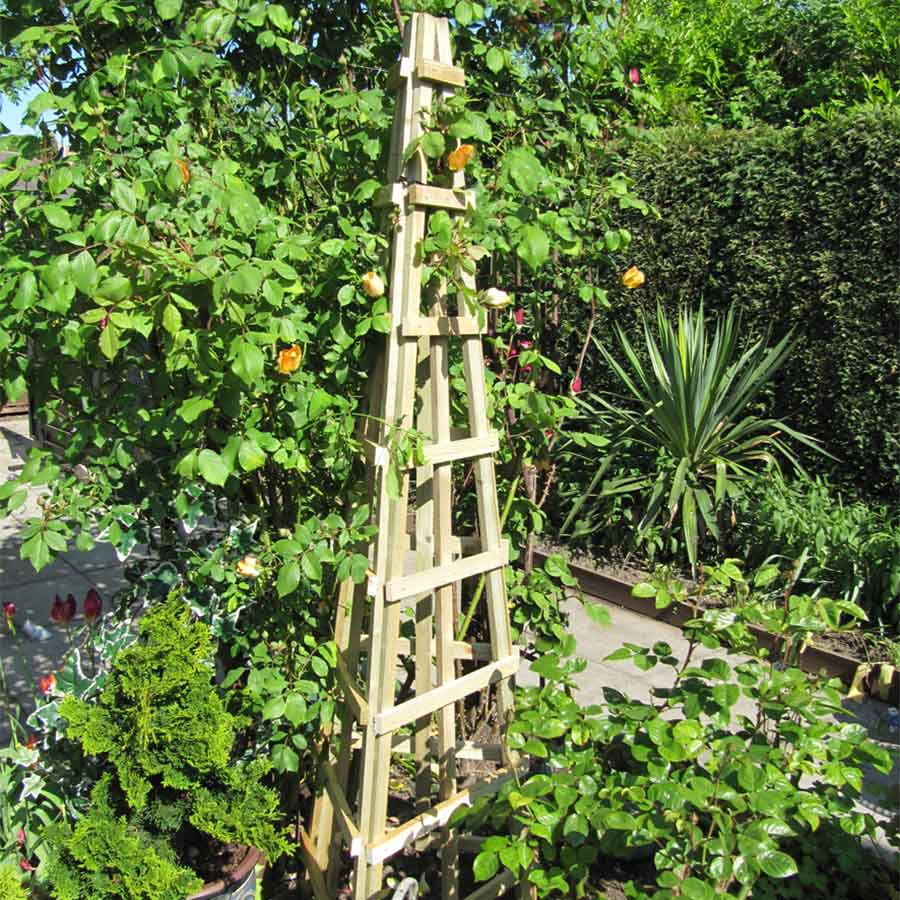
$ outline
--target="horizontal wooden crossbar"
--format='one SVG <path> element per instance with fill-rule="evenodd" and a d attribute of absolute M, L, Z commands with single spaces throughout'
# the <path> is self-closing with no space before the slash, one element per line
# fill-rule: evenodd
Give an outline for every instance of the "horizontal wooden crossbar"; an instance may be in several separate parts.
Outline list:
<path fill-rule="evenodd" d="M 514 653 L 497 661 L 489 663 L 472 672 L 416 696 L 406 701 L 375 715 L 373 719 L 373 724 L 376 735 L 393 732 L 421 717 L 436 711 L 503 678 L 513 675 L 519 669 L 519 657 L 518 648 L 514 648 Z"/>
<path fill-rule="evenodd" d="M 455 811 L 461 807 L 471 805 L 474 800 L 482 796 L 488 796 L 500 790 L 504 784 L 514 777 L 514 770 L 504 769 L 459 792 L 446 800 L 440 802 L 403 825 L 389 831 L 383 837 L 366 847 L 366 855 L 369 863 L 374 865 L 383 862 L 416 840 L 447 824 Z"/>
<path fill-rule="evenodd" d="M 423 316 L 416 319 L 407 319 L 402 321 L 400 332 L 402 337 L 447 336 L 480 335 L 481 329 L 478 320 L 470 316 L 452 316 L 448 317 L 428 316 Z"/>
<path fill-rule="evenodd" d="M 389 71 L 386 85 L 388 90 L 396 90 L 413 70 L 420 79 L 434 82 L 455 87 L 461 87 L 465 85 L 465 71 L 461 68 L 437 62 L 433 60 L 418 60 L 414 68 L 411 60 L 404 58 L 394 65 Z"/>
<path fill-rule="evenodd" d="M 351 856 L 355 857 L 361 853 L 364 845 L 364 841 L 357 827 L 351 810 L 343 789 L 338 782 L 336 774 L 330 762 L 324 761 L 322 765 L 325 776 L 325 787 L 333 805 L 337 821 L 349 846 Z"/>
<path fill-rule="evenodd" d="M 509 552 L 508 541 L 503 540 L 500 547 L 457 560 L 441 566 L 393 579 L 384 585 L 385 601 L 389 603 L 420 595 L 464 579 L 500 568 L 507 564 Z"/>
<path fill-rule="evenodd" d="M 418 465 L 432 465 L 475 458 L 497 452 L 499 448 L 499 439 L 496 431 L 482 437 L 471 437 L 440 443 L 422 445 L 422 462 L 410 461 L 406 468 L 414 468 Z M 362 442 L 366 458 L 373 465 L 387 465 L 390 460 L 390 453 L 388 448 L 364 438 Z"/>
<path fill-rule="evenodd" d="M 398 206 L 403 203 L 404 197 L 413 205 L 445 209 L 455 212 L 463 212 L 467 209 L 476 205 L 474 192 L 462 189 L 452 189 L 417 183 L 407 185 L 401 181 L 381 188 L 374 194 L 373 205 L 377 208 L 393 205 Z"/>

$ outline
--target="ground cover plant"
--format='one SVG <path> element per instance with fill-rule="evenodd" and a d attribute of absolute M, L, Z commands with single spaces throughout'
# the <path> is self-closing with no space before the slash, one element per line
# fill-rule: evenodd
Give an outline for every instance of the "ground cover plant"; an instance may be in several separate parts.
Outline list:
<path fill-rule="evenodd" d="M 860 836 L 877 834 L 875 819 L 854 809 L 866 764 L 890 772 L 893 760 L 885 749 L 868 738 L 864 727 L 843 717 L 840 684 L 796 669 L 796 655 L 815 630 L 852 627 L 863 611 L 849 603 L 796 595 L 780 610 L 752 600 L 726 609 L 708 610 L 684 626 L 689 648 L 681 658 L 663 641 L 648 647 L 627 643 L 610 655 L 609 660 L 629 660 L 643 672 L 662 665 L 672 669 L 671 683 L 643 701 L 606 687 L 603 703 L 586 709 L 575 697 L 573 676 L 586 664 L 554 651 L 532 665 L 545 682 L 524 690 L 508 738 L 510 748 L 533 757 L 530 773 L 459 815 L 478 833 L 497 832 L 483 841 L 474 869 L 477 878 L 487 880 L 502 867 L 526 874 L 541 896 L 589 897 L 601 858 L 653 859 L 653 874 L 625 884 L 625 895 L 632 898 L 742 898 L 760 895 L 780 897 L 783 884 L 804 869 L 802 886 L 814 880 L 806 855 L 826 865 L 817 831 L 837 830 L 861 860 Z M 896 877 L 869 862 L 856 874 L 873 892 L 891 891 Z M 772 657 L 758 647 L 747 626 L 760 623 L 783 640 L 780 652 Z M 662 587 L 640 584 L 635 593 L 657 596 L 657 606 L 666 606 L 683 592 L 683 585 L 671 581 Z M 707 570 L 709 585 L 745 586 L 741 572 L 733 566 Z M 698 651 L 727 647 L 747 655 L 746 661 L 730 662 L 718 654 L 697 658 Z M 896 822 L 887 827 L 891 842 L 898 844 Z"/>

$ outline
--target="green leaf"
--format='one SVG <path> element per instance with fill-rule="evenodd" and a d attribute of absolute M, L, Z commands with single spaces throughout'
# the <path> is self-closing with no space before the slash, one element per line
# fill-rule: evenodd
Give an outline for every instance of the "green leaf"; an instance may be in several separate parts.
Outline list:
<path fill-rule="evenodd" d="M 113 183 L 111 191 L 111 196 L 116 205 L 125 212 L 134 213 L 137 207 L 137 200 L 135 192 L 131 184 L 121 179 L 117 179 Z"/>
<path fill-rule="evenodd" d="M 650 598 L 656 596 L 657 590 L 655 586 L 647 582 L 640 582 L 634 586 L 631 592 L 632 596 L 640 598 Z"/>
<path fill-rule="evenodd" d="M 522 230 L 521 237 L 516 249 L 518 254 L 529 266 L 534 271 L 541 267 L 549 256 L 550 249 L 547 235 L 538 225 L 528 224 Z"/>
<path fill-rule="evenodd" d="M 72 185 L 73 177 L 71 167 L 64 163 L 55 169 L 48 179 L 48 189 L 54 197 L 62 193 Z"/>
<path fill-rule="evenodd" d="M 244 438 L 241 443 L 238 455 L 238 460 L 241 467 L 244 471 L 251 471 L 262 466 L 266 460 L 266 454 L 255 440 Z"/>
<path fill-rule="evenodd" d="M 302 695 L 295 693 L 291 693 L 287 698 L 284 710 L 284 717 L 295 727 L 305 721 L 308 709 L 306 701 Z"/>
<path fill-rule="evenodd" d="M 499 861 L 497 852 L 483 851 L 475 857 L 473 864 L 473 872 L 474 876 L 477 881 L 486 881 L 492 878 L 497 872 L 499 868 Z"/>
<path fill-rule="evenodd" d="M 99 341 L 99 346 L 102 353 L 110 360 L 114 359 L 119 349 L 120 345 L 118 338 L 119 334 L 118 328 L 110 320 L 101 331 Z"/>
<path fill-rule="evenodd" d="M 84 250 L 75 257 L 70 266 L 71 277 L 77 289 L 91 297 L 97 284 L 97 269 L 93 258 L 88 251 Z"/>
<path fill-rule="evenodd" d="M 298 561 L 295 559 L 289 561 L 280 568 L 277 583 L 277 589 L 279 597 L 283 597 L 293 592 L 299 584 L 300 580 L 300 567 Z"/>
<path fill-rule="evenodd" d="M 322 570 L 320 561 L 314 552 L 310 551 L 303 555 L 302 560 L 302 566 L 304 574 L 311 580 L 316 581 L 320 581 L 322 576 Z"/>
<path fill-rule="evenodd" d="M 189 424 L 194 422 L 201 415 L 206 411 L 214 406 L 213 401 L 205 397 L 195 397 L 184 400 L 179 407 L 176 414 L 185 422 Z"/>
<path fill-rule="evenodd" d="M 49 224 L 59 229 L 63 229 L 68 230 L 71 226 L 71 217 L 66 209 L 56 204 L 45 204 L 40 208 Z"/>
<path fill-rule="evenodd" d="M 503 51 L 496 47 L 492 47 L 485 56 L 485 62 L 488 68 L 494 73 L 498 73 L 504 68 L 505 62 L 505 57 Z"/>
<path fill-rule="evenodd" d="M 232 364 L 232 370 L 247 386 L 252 386 L 254 382 L 262 376 L 265 361 L 262 352 L 256 345 L 245 339 L 239 338 L 232 349 L 234 360 Z"/>
<path fill-rule="evenodd" d="M 435 159 L 441 158 L 445 154 L 446 147 L 444 135 L 440 132 L 428 132 L 420 139 L 420 146 L 427 157 Z"/>
<path fill-rule="evenodd" d="M 798 869 L 794 860 L 787 854 L 783 852 L 775 850 L 768 850 L 758 855 L 756 861 L 763 872 L 773 878 L 781 879 L 789 877 L 797 873 Z"/>
<path fill-rule="evenodd" d="M 181 0 L 155 0 L 154 4 L 157 14 L 164 20 L 170 20 L 176 17 L 180 11 L 182 6 Z"/>
<path fill-rule="evenodd" d="M 523 194 L 530 195 L 536 193 L 544 177 L 544 169 L 540 161 L 530 149 L 519 147 L 509 151 L 504 156 L 502 165 L 503 169 Z"/>
<path fill-rule="evenodd" d="M 259 291 L 263 278 L 263 274 L 259 268 L 248 264 L 243 264 L 232 272 L 229 279 L 230 288 L 235 292 L 246 296 L 256 295 Z"/>
<path fill-rule="evenodd" d="M 277 696 L 269 699 L 264 706 L 262 712 L 262 716 L 263 720 L 270 720 L 280 718 L 285 711 L 286 701 L 282 696 Z"/>
<path fill-rule="evenodd" d="M 162 323 L 164 328 L 169 334 L 173 335 L 180 331 L 182 326 L 182 318 L 180 312 L 174 303 L 168 302 L 163 312 Z"/>
<path fill-rule="evenodd" d="M 474 12 L 471 3 L 467 0 L 459 0 L 454 9 L 454 17 L 457 23 L 464 28 L 470 25 L 474 17 Z"/>
<path fill-rule="evenodd" d="M 198 456 L 198 466 L 200 474 L 208 483 L 218 486 L 223 486 L 230 474 L 230 469 L 220 455 L 211 449 L 203 449 Z"/>
<path fill-rule="evenodd" d="M 284 744 L 277 744 L 273 749 L 271 753 L 272 764 L 276 771 L 283 773 L 286 772 L 292 772 L 296 773 L 299 769 L 299 755 L 292 749 Z"/>

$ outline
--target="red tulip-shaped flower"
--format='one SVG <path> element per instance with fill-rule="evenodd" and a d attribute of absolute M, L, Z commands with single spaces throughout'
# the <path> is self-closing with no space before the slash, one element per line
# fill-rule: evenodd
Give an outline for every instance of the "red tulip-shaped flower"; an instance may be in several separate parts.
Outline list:
<path fill-rule="evenodd" d="M 50 614 L 51 620 L 58 625 L 66 625 L 71 621 L 75 614 L 76 610 L 76 602 L 73 594 L 69 594 L 65 601 L 58 595 L 56 594 Z"/>
<path fill-rule="evenodd" d="M 12 602 L 6 602 L 4 605 L 4 613 L 8 623 L 14 618 L 16 610 L 15 604 Z"/>
<path fill-rule="evenodd" d="M 95 588 L 91 588 L 86 595 L 84 602 L 84 616 L 86 621 L 91 622 L 95 620 L 101 613 L 102 609 L 102 600 L 100 595 Z"/>

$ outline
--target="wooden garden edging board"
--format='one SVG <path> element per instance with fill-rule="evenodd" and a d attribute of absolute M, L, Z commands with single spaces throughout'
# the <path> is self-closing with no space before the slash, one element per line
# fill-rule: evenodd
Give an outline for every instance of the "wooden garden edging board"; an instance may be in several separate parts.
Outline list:
<path fill-rule="evenodd" d="M 664 609 L 656 609 L 651 599 L 634 597 L 631 592 L 637 581 L 618 578 L 569 561 L 569 568 L 584 593 L 616 605 L 643 616 L 680 628 L 689 620 L 703 614 L 703 608 L 693 603 L 674 604 Z M 861 664 L 859 660 L 820 647 L 810 646 L 800 656 L 799 665 L 805 672 L 815 673 L 824 670 L 829 677 L 837 677 L 847 686 L 851 685 Z M 780 641 L 776 636 L 757 626 L 750 625 L 750 629 L 762 646 L 769 650 L 775 649 Z M 892 705 L 900 705 L 900 671 L 894 671 L 888 697 Z M 535 565 L 543 565 L 550 553 L 536 547 L 534 557 Z"/>

